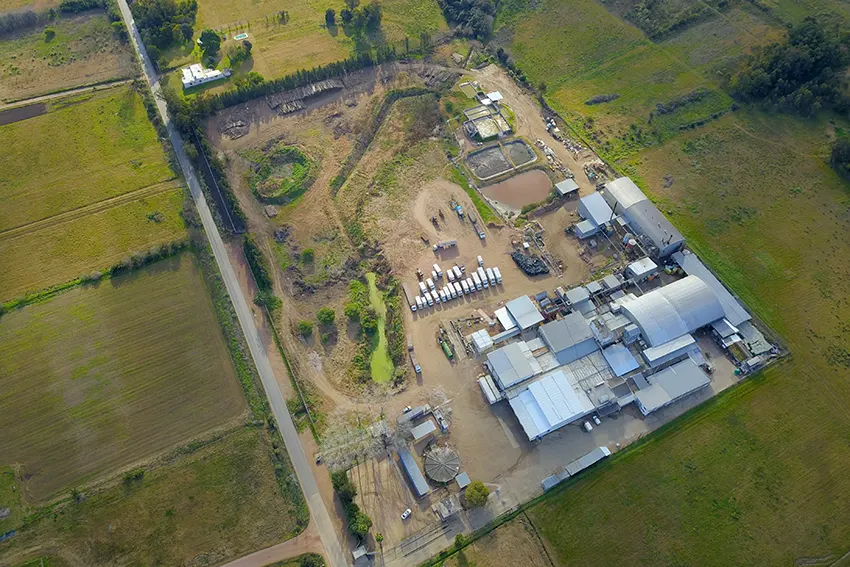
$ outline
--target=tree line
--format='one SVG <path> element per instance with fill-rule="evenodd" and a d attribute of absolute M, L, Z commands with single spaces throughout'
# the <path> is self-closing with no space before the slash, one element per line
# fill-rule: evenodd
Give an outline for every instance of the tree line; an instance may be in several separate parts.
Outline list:
<path fill-rule="evenodd" d="M 172 46 L 191 41 L 194 33 L 194 26 L 198 8 L 197 0 L 131 0 L 130 8 L 148 54 L 157 66 L 161 66 L 160 56 L 162 52 Z"/>
<path fill-rule="evenodd" d="M 469 37 L 481 40 L 488 39 L 492 32 L 496 8 L 494 0 L 438 0 L 440 6 L 447 21 L 455 27 L 457 33 Z"/>

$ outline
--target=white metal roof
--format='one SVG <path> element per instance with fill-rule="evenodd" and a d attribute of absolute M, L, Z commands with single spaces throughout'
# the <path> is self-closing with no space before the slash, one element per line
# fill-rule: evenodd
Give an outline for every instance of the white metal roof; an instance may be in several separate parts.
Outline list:
<path fill-rule="evenodd" d="M 658 346 L 689 333 L 724 317 L 724 311 L 714 291 L 697 276 L 689 276 L 633 299 L 626 297 L 620 301 L 623 312 L 636 324 L 641 328 L 641 332 L 651 346 Z"/>
<path fill-rule="evenodd" d="M 726 319 L 735 327 L 751 319 L 750 315 L 728 290 L 701 261 L 696 254 L 686 250 L 672 254 L 673 260 L 689 275 L 697 276 L 709 286 L 710 286 L 718 298 L 724 310 Z"/>
<path fill-rule="evenodd" d="M 605 192 L 608 204 L 613 208 L 615 203 L 617 203 L 617 212 L 621 214 L 626 209 L 639 202 L 647 200 L 646 196 L 629 177 L 620 177 L 610 182 L 605 185 Z"/>
<path fill-rule="evenodd" d="M 649 377 L 650 387 L 639 390 L 636 394 L 636 398 L 641 403 L 643 413 L 647 414 L 677 399 L 709 385 L 709 378 L 692 359 L 688 358 Z"/>
<path fill-rule="evenodd" d="M 689 334 L 685 334 L 660 345 L 646 349 L 642 353 L 643 357 L 650 366 L 656 367 L 685 353 L 696 348 L 696 342 L 693 336 Z"/>
<path fill-rule="evenodd" d="M 516 321 L 520 328 L 524 330 L 534 326 L 544 320 L 537 308 L 528 296 L 521 296 L 513 300 L 507 302 L 505 306 L 512 318 Z"/>
<path fill-rule="evenodd" d="M 655 272 L 658 268 L 657 264 L 647 257 L 636 261 L 628 265 L 627 270 L 635 277 L 639 278 L 651 273 Z"/>
<path fill-rule="evenodd" d="M 600 446 L 595 448 L 586 454 L 570 463 L 565 466 L 565 471 L 571 476 L 576 474 L 606 457 L 611 455 L 611 451 L 606 447 Z"/>
<path fill-rule="evenodd" d="M 568 363 L 599 349 L 588 322 L 581 313 L 574 312 L 561 319 L 547 323 L 540 328 L 540 335 L 552 351 L 560 364 Z"/>
<path fill-rule="evenodd" d="M 533 361 L 533 357 L 527 357 L 521 346 L 525 343 L 511 343 L 487 355 L 487 362 L 502 389 L 507 389 L 533 376 L 535 371 L 529 358 Z"/>
<path fill-rule="evenodd" d="M 503 99 L 503 98 L 502 94 L 498 91 L 492 91 L 494 92 L 487 93 L 486 96 L 488 98 L 492 101 L 497 102 Z"/>
<path fill-rule="evenodd" d="M 472 333 L 467 338 L 471 342 L 478 353 L 482 353 L 492 348 L 494 343 L 491 337 L 485 328 Z"/>
<path fill-rule="evenodd" d="M 576 304 L 588 300 L 590 296 L 587 290 L 582 286 L 577 287 L 569 290 L 564 295 L 571 304 Z"/>
<path fill-rule="evenodd" d="M 581 198 L 580 203 L 583 207 L 584 215 L 587 219 L 592 221 L 595 225 L 600 226 L 611 221 L 613 217 L 613 212 L 605 200 L 601 193 L 596 192 Z"/>
<path fill-rule="evenodd" d="M 639 364 L 628 348 L 621 343 L 615 343 L 602 350 L 602 354 L 616 376 L 621 377 L 630 372 L 639 368 Z"/>
<path fill-rule="evenodd" d="M 415 441 L 417 442 L 435 431 L 436 431 L 436 426 L 433 420 L 430 419 L 414 427 L 410 431 Z"/>
<path fill-rule="evenodd" d="M 586 415 L 594 410 L 594 406 L 584 392 L 572 386 L 562 370 L 558 369 L 533 382 L 528 388 L 515 397 L 508 400 L 529 440 L 537 439 L 556 429 L 568 424 Z"/>
<path fill-rule="evenodd" d="M 567 179 L 560 182 L 555 185 L 556 189 L 560 195 L 565 195 L 579 190 L 579 186 L 574 179 Z"/>
<path fill-rule="evenodd" d="M 517 325 L 516 321 L 510 316 L 506 307 L 502 307 L 496 310 L 495 310 L 494 314 L 499 322 L 506 331 L 508 331 L 516 327 Z"/>

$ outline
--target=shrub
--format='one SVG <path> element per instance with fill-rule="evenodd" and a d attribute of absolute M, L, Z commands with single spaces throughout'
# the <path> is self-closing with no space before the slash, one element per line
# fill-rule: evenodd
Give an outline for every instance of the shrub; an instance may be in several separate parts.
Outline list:
<path fill-rule="evenodd" d="M 254 298 L 255 305 L 267 308 L 269 311 L 274 312 L 282 306 L 282 300 L 271 292 L 267 291 L 259 291 Z"/>
<path fill-rule="evenodd" d="M 328 27 L 334 26 L 336 23 L 336 14 L 334 9 L 328 7 L 325 14 L 325 22 Z"/>
<path fill-rule="evenodd" d="M 457 549 L 461 549 L 466 543 L 466 538 L 462 533 L 458 533 L 455 538 L 455 543 L 454 541 L 455 546 Z"/>
<path fill-rule="evenodd" d="M 269 291 L 272 287 L 272 279 L 270 266 L 262 250 L 253 235 L 249 234 L 244 235 L 243 244 L 243 250 L 258 287 L 262 291 Z"/>
<path fill-rule="evenodd" d="M 328 326 L 332 325 L 335 321 L 335 314 L 334 310 L 328 307 L 322 307 L 317 313 L 317 320 L 323 325 Z"/>
<path fill-rule="evenodd" d="M 219 52 L 221 44 L 221 37 L 217 32 L 211 29 L 206 29 L 201 32 L 200 39 L 203 52 L 205 56 L 214 58 Z"/>
<path fill-rule="evenodd" d="M 46 27 L 44 30 L 44 36 L 45 42 L 49 42 L 54 38 L 56 34 L 55 30 L 51 27 Z"/>
<path fill-rule="evenodd" d="M 345 316 L 353 321 L 357 321 L 360 317 L 360 313 L 361 309 L 359 304 L 353 301 L 347 303 L 344 309 Z"/>
<path fill-rule="evenodd" d="M 830 156 L 830 164 L 839 174 L 846 178 L 850 178 L 850 143 L 845 139 L 839 139 L 833 144 Z"/>
<path fill-rule="evenodd" d="M 311 248 L 306 248 L 302 253 L 301 258 L 304 263 L 312 263 L 314 260 L 314 250 Z"/>
<path fill-rule="evenodd" d="M 467 503 L 470 508 L 480 507 L 486 504 L 490 491 L 481 481 L 476 480 L 470 483 L 465 490 L 465 498 Z"/>
<path fill-rule="evenodd" d="M 378 322 L 377 312 L 371 307 L 362 308 L 360 315 L 360 323 L 363 330 L 368 333 L 373 333 L 377 330 Z"/>
<path fill-rule="evenodd" d="M 308 337 L 312 334 L 313 330 L 313 324 L 309 321 L 303 320 L 298 322 L 298 333 L 303 337 Z"/>

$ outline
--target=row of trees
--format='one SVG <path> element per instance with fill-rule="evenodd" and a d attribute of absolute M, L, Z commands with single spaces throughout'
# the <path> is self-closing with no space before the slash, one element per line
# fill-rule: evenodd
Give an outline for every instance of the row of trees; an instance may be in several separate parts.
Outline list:
<path fill-rule="evenodd" d="M 810 115 L 823 108 L 831 107 L 843 112 L 849 108 L 847 97 L 844 93 L 843 70 L 850 60 L 848 37 L 839 30 L 837 23 L 823 22 L 808 16 L 800 25 L 791 28 L 787 39 L 783 43 L 776 42 L 760 50 L 749 59 L 745 67 L 732 81 L 732 92 L 742 100 L 757 102 L 761 101 L 769 103 L 780 109 Z"/>
<path fill-rule="evenodd" d="M 353 501 L 358 492 L 349 478 L 346 471 L 336 471 L 331 474 L 332 485 L 345 511 L 348 522 L 349 530 L 355 535 L 361 538 L 365 537 L 372 525 L 372 521 L 369 516 L 359 509 L 359 506 Z"/>
<path fill-rule="evenodd" d="M 361 8 L 356 0 L 347 0 L 347 7 L 341 10 L 339 14 L 339 20 L 343 27 L 348 27 L 357 33 L 365 31 L 372 32 L 379 30 L 382 19 L 382 10 L 379 2 L 371 2 Z M 325 14 L 325 22 L 328 27 L 337 26 L 337 16 L 334 9 L 328 8 Z"/>

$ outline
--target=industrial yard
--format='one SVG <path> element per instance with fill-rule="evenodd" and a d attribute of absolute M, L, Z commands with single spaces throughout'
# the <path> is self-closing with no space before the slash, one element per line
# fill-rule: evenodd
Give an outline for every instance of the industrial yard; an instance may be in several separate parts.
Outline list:
<path fill-rule="evenodd" d="M 345 471 L 358 489 L 357 502 L 383 537 L 380 545 L 386 564 L 406 565 L 428 557 L 460 533 L 551 488 L 737 382 L 779 354 L 738 301 L 687 246 L 684 237 L 628 177 L 618 177 L 585 147 L 563 135 L 557 126 L 490 67 L 458 90 L 458 75 L 442 68 L 389 66 L 281 114 L 268 113 L 262 100 L 209 123 L 208 132 L 231 161 L 231 181 L 279 267 L 280 289 L 296 301 L 284 301 L 279 327 L 294 330 L 281 338 L 298 372 L 322 401 L 317 465 Z M 296 325 L 327 305 L 342 316 L 355 296 L 353 289 L 369 289 L 373 300 L 391 302 L 391 279 L 398 282 L 398 303 L 386 315 L 403 318 L 406 347 L 403 358 L 390 357 L 389 380 L 355 378 L 350 365 L 365 344 L 356 320 L 320 341 L 297 334 Z M 449 165 L 434 138 L 411 139 L 404 131 L 420 129 L 416 121 L 430 114 L 428 93 L 396 102 L 340 189 L 326 186 L 339 169 L 338 156 L 351 149 L 385 92 L 421 84 L 437 86 L 456 100 L 464 93 L 477 111 L 448 122 L 441 134 L 458 145 L 461 154 Z M 273 143 L 295 147 L 319 167 L 312 189 L 270 213 L 243 182 L 251 176 L 244 158 Z M 492 494 L 484 510 L 464 509 L 464 487 L 472 480 L 483 481 Z M 372 349 L 394 342 L 387 324 L 380 324 Z M 359 557 L 378 542 L 349 538 Z M 479 128 L 484 112 L 499 133 L 484 136 Z M 507 107 L 515 126 L 502 129 L 499 115 Z M 439 132 L 435 121 L 421 131 Z M 444 173 L 454 166 L 461 175 Z M 311 261 L 301 259 L 309 247 Z"/>

